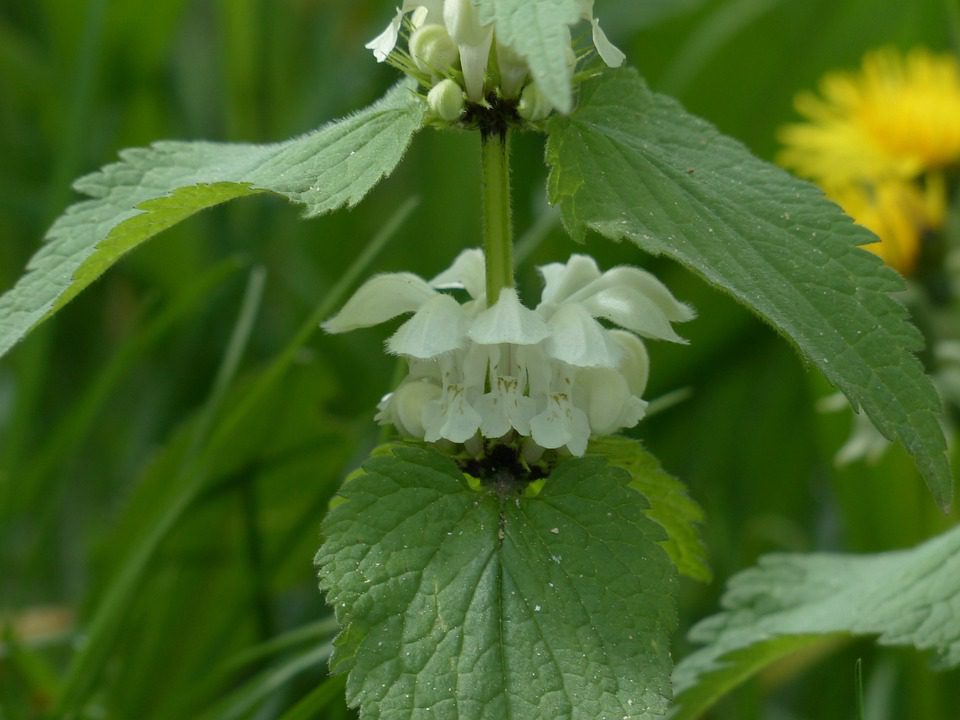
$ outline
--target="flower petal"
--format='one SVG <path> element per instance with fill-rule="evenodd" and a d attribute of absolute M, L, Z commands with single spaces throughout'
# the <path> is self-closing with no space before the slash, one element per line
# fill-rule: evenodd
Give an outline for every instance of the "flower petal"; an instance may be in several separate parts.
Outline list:
<path fill-rule="evenodd" d="M 488 393 L 481 396 L 475 404 L 476 408 L 482 419 L 479 429 L 482 436 L 489 438 L 499 438 L 511 431 L 512 427 L 504 406 L 504 397 L 498 393 Z"/>
<path fill-rule="evenodd" d="M 514 288 L 503 288 L 496 304 L 480 313 L 474 320 L 468 334 L 470 339 L 479 344 L 488 345 L 507 343 L 519 345 L 529 345 L 538 343 L 547 338 L 549 331 L 546 324 L 538 314 L 522 305 Z"/>
<path fill-rule="evenodd" d="M 396 45 L 399 35 L 399 31 L 402 24 L 404 14 L 404 10 L 398 9 L 395 16 L 385 30 L 379 35 L 365 45 L 365 48 L 372 50 L 378 63 L 384 63 Z"/>
<path fill-rule="evenodd" d="M 423 439 L 425 432 L 423 417 L 427 405 L 438 398 L 442 391 L 440 386 L 427 380 L 415 380 L 401 384 L 395 391 L 384 398 L 379 407 L 380 411 L 375 418 L 379 423 L 391 423 L 404 435 L 419 439 Z"/>
<path fill-rule="evenodd" d="M 493 36 L 493 30 L 492 26 L 487 29 L 485 37 L 479 45 L 469 45 L 463 44 L 459 45 L 460 52 L 461 68 L 463 73 L 465 89 L 469 99 L 476 103 L 482 102 L 484 98 L 484 88 L 486 73 Z"/>
<path fill-rule="evenodd" d="M 485 295 L 485 263 L 483 251 L 476 248 L 461 251 L 450 267 L 433 278 L 430 282 L 431 286 L 438 289 L 465 289 L 472 298 L 479 299 Z"/>
<path fill-rule="evenodd" d="M 628 384 L 631 393 L 640 398 L 645 391 L 648 380 L 650 363 L 648 354 L 645 345 L 637 336 L 632 333 L 617 329 L 608 330 L 609 337 L 618 344 L 623 352 L 619 368 Z"/>
<path fill-rule="evenodd" d="M 437 294 L 430 285 L 419 277 L 411 273 L 390 273 L 375 276 L 362 285 L 351 297 L 337 314 L 322 324 L 323 329 L 329 333 L 340 333 L 381 323 L 403 314 L 415 311 Z"/>
<path fill-rule="evenodd" d="M 689 306 L 677 300 L 665 285 L 649 272 L 632 266 L 620 266 L 611 269 L 590 283 L 582 287 L 570 297 L 570 301 L 582 301 L 594 294 L 605 289 L 620 286 L 631 288 L 650 299 L 662 312 L 666 319 L 672 322 L 685 322 L 696 318 L 696 312 Z"/>
<path fill-rule="evenodd" d="M 608 335 L 608 331 L 580 305 L 575 303 L 564 303 L 553 314 L 548 322 L 550 336 L 546 344 L 547 352 L 551 357 L 577 367 L 596 367 L 617 368 L 622 356 L 622 350 Z"/>
<path fill-rule="evenodd" d="M 414 27 L 419 27 L 425 24 L 442 24 L 443 20 L 443 8 L 444 0 L 404 0 L 403 7 L 403 12 L 416 11 L 417 18 L 414 22 Z"/>
<path fill-rule="evenodd" d="M 440 397 L 426 405 L 423 416 L 425 429 L 424 439 L 429 442 L 435 442 L 443 438 L 455 443 L 463 443 L 475 435 L 480 426 L 482 416 L 467 402 L 462 385 L 449 385 Z"/>
<path fill-rule="evenodd" d="M 580 404 L 589 419 L 592 435 L 609 435 L 625 427 L 633 427 L 644 416 L 647 403 L 631 394 L 626 380 L 619 372 L 605 368 L 588 368 L 577 374 L 577 393 L 582 399 Z"/>
<path fill-rule="evenodd" d="M 518 97 L 529 74 L 529 66 L 525 58 L 518 53 L 511 47 L 498 41 L 496 55 L 500 78 L 500 90 L 505 98 L 513 99 Z"/>
<path fill-rule="evenodd" d="M 387 342 L 387 348 L 389 352 L 407 357 L 423 359 L 433 358 L 460 348 L 463 344 L 466 318 L 462 308 L 454 299 L 446 295 L 436 294 L 431 300 L 421 306 L 410 320 L 403 324 Z"/>
<path fill-rule="evenodd" d="M 511 348 L 514 368 L 510 373 L 518 376 L 531 397 L 542 397 L 549 391 L 554 375 L 554 371 L 559 364 L 550 362 L 542 345 L 528 345 Z"/>
<path fill-rule="evenodd" d="M 444 21 L 448 31 L 453 39 L 459 44 L 472 45 L 476 46 L 483 44 L 488 35 L 492 35 L 493 25 L 489 24 L 485 25 L 480 22 L 479 15 L 472 0 L 445 0 L 443 10 Z"/>
<path fill-rule="evenodd" d="M 519 379 L 511 376 L 498 376 L 490 392 L 484 395 L 474 404 L 483 419 L 479 430 L 483 436 L 493 438 L 501 437 L 513 429 L 522 435 L 528 436 L 530 432 L 530 421 L 536 414 L 536 403 L 533 399 L 522 394 Z"/>
<path fill-rule="evenodd" d="M 547 408 L 531 420 L 531 436 L 535 442 L 543 448 L 554 449 L 566 446 L 573 455 L 582 456 L 586 449 L 590 435 L 590 427 L 588 419 L 584 412 L 573 405 L 567 396 L 561 393 L 554 393 L 547 397 Z"/>
<path fill-rule="evenodd" d="M 613 68 L 620 67 L 625 59 L 625 55 L 611 43 L 599 25 L 599 20 L 594 17 L 593 12 L 594 0 L 577 0 L 581 17 L 591 23 L 593 31 L 593 43 L 599 55 L 606 65 Z"/>
<path fill-rule="evenodd" d="M 630 287 L 614 286 L 597 292 L 581 303 L 592 316 L 603 318 L 645 337 L 685 344 L 686 340 L 676 334 L 662 309 L 647 296 Z"/>
<path fill-rule="evenodd" d="M 593 42 L 598 54 L 607 66 L 613 68 L 617 68 L 622 65 L 626 57 L 624 53 L 611 43 L 599 25 L 599 20 L 595 18 L 591 20 L 593 28 Z"/>
<path fill-rule="evenodd" d="M 575 293 L 585 286 L 601 277 L 600 271 L 593 258 L 585 255 L 575 254 L 570 257 L 566 264 L 552 263 L 538 268 L 545 281 L 545 285 L 541 298 L 541 305 L 562 303 Z"/>
<path fill-rule="evenodd" d="M 465 88 L 468 98 L 474 102 L 482 102 L 485 77 L 493 38 L 493 24 L 482 25 L 472 0 L 446 0 L 444 7 L 444 20 L 449 33 L 459 47 Z"/>

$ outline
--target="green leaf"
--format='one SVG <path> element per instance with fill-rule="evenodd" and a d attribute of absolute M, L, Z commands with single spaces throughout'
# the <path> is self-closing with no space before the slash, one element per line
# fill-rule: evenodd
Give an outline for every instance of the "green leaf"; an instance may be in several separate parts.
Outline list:
<path fill-rule="evenodd" d="M 904 288 L 902 281 L 873 255 L 856 246 L 875 240 L 867 230 L 853 224 L 818 189 L 751 155 L 746 148 L 685 111 L 675 100 L 651 93 L 633 68 L 608 72 L 582 86 L 578 109 L 570 117 L 555 116 L 548 125 L 549 194 L 552 202 L 560 205 L 566 227 L 580 240 L 588 228 L 612 239 L 627 238 L 648 252 L 669 256 L 732 296 L 770 323 L 858 407 L 862 407 L 885 436 L 899 441 L 910 451 L 937 502 L 946 507 L 951 500 L 952 484 L 944 437 L 938 421 L 941 406 L 935 389 L 912 353 L 922 345 L 919 332 L 908 322 L 905 309 L 889 295 Z"/>
<path fill-rule="evenodd" d="M 510 47 L 527 60 L 531 74 L 545 96 L 559 112 L 568 113 L 572 107 L 572 90 L 573 70 L 569 62 L 571 39 L 569 27 L 581 19 L 577 0 L 478 0 L 481 20 L 485 23 L 494 23 L 498 41 Z"/>
<path fill-rule="evenodd" d="M 200 142 L 161 142 L 150 147 L 123 151 L 120 161 L 79 180 L 74 188 L 92 198 L 70 207 L 51 227 L 45 244 L 29 262 L 26 274 L 0 300 L 0 357 L 42 321 L 54 314 L 125 254 L 153 236 L 201 210 L 238 197 L 270 192 L 305 206 L 308 217 L 357 204 L 376 183 L 395 168 L 423 118 L 423 105 L 406 84 L 400 84 L 370 108 L 296 139 L 270 145 L 232 144 Z"/>
<path fill-rule="evenodd" d="M 773 555 L 761 558 L 758 566 L 732 577 L 722 603 L 725 611 L 698 624 L 690 633 L 691 639 L 707 645 L 686 658 L 674 671 L 674 686 L 677 693 L 677 718 L 695 718 L 723 694 L 769 662 L 789 652 L 836 634 L 876 635 L 881 645 L 912 646 L 920 650 L 935 650 L 942 667 L 960 666 L 960 527 L 910 550 L 863 556 L 831 554 Z"/>
<path fill-rule="evenodd" d="M 667 539 L 660 543 L 680 573 L 702 582 L 711 582 L 712 573 L 708 563 L 706 549 L 698 529 L 704 520 L 702 508 L 690 497 L 684 484 L 663 470 L 658 460 L 644 449 L 641 443 L 631 438 L 612 436 L 593 440 L 588 449 L 588 454 L 604 457 L 613 465 L 627 471 L 632 477 L 630 486 L 643 494 L 650 504 L 645 514 L 666 530 Z"/>
<path fill-rule="evenodd" d="M 664 713 L 669 694 L 669 637 L 675 622 L 672 600 L 676 582 L 672 565 L 659 546 L 663 531 L 647 518 L 643 496 L 629 488 L 629 474 L 596 457 L 566 461 L 554 470 L 538 494 L 499 493 L 485 484 L 475 491 L 453 461 L 432 450 L 405 447 L 367 461 L 363 472 L 341 488 L 345 501 L 330 512 L 324 524 L 326 541 L 317 556 L 321 584 L 344 629 L 336 641 L 332 669 L 348 672 L 347 699 L 366 718 L 457 720 L 517 718 L 543 719 L 654 718 Z"/>

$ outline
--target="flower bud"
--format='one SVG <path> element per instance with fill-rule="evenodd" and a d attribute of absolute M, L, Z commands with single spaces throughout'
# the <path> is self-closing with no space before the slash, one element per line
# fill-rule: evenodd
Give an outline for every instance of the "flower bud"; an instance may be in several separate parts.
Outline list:
<path fill-rule="evenodd" d="M 441 388 L 427 380 L 418 380 L 402 384 L 392 395 L 389 401 L 391 413 L 390 421 L 395 425 L 402 434 L 415 438 L 422 439 L 425 433 L 423 414 L 427 404 L 438 398 L 441 394 Z"/>
<path fill-rule="evenodd" d="M 442 74 L 452 69 L 459 57 L 458 48 L 444 26 L 435 24 L 427 24 L 414 31 L 409 40 L 409 52 L 420 70 L 431 73 Z"/>
<path fill-rule="evenodd" d="M 432 88 L 428 94 L 428 104 L 433 114 L 447 122 L 455 122 L 464 111 L 465 103 L 463 91 L 457 83 L 450 79 L 444 79 Z"/>
<path fill-rule="evenodd" d="M 517 108 L 518 113 L 522 118 L 531 122 L 536 122 L 544 119 L 553 111 L 553 106 L 540 90 L 536 83 L 530 83 L 524 89 L 521 95 Z"/>

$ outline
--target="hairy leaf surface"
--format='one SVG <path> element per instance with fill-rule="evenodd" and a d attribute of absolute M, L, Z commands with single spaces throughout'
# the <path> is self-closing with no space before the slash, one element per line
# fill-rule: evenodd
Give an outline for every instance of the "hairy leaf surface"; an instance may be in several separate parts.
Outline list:
<path fill-rule="evenodd" d="M 630 486 L 643 494 L 650 504 L 647 515 L 663 527 L 667 534 L 667 539 L 662 542 L 662 546 L 680 573 L 702 582 L 710 582 L 713 576 L 707 560 L 706 549 L 698 529 L 704 520 L 703 510 L 690 496 L 685 485 L 662 469 L 658 460 L 646 450 L 640 442 L 631 438 L 611 436 L 592 440 L 588 449 L 588 454 L 604 457 L 613 465 L 627 471 L 631 476 Z"/>
<path fill-rule="evenodd" d="M 290 141 L 268 145 L 197 142 L 160 142 L 150 147 L 122 151 L 121 160 L 77 181 L 75 189 L 93 198 L 73 205 L 51 226 L 46 243 L 29 262 L 26 275 L 0 298 L 0 356 L 38 324 L 57 311 L 129 251 L 160 232 L 204 209 L 241 196 L 267 192 L 279 195 L 305 206 L 307 217 L 354 205 L 397 165 L 423 117 L 422 104 L 406 84 L 400 84 L 368 109 Z"/>
<path fill-rule="evenodd" d="M 855 225 L 816 188 L 751 155 L 746 148 L 685 111 L 676 101 L 650 92 L 634 69 L 609 72 L 582 85 L 578 109 L 569 117 L 554 117 L 548 126 L 549 198 L 561 207 L 566 227 L 579 239 L 590 228 L 611 239 L 627 238 L 648 252 L 670 256 L 754 311 L 793 343 L 801 354 L 847 395 L 855 407 L 864 409 L 883 434 L 902 443 L 915 459 L 936 500 L 944 506 L 951 500 L 952 482 L 939 420 L 940 400 L 913 353 L 922 344 L 918 331 L 908 322 L 904 308 L 889 295 L 904 288 L 899 276 L 857 245 L 875 240 L 867 230 Z"/>
<path fill-rule="evenodd" d="M 561 112 L 569 112 L 572 106 L 572 82 L 573 70 L 569 63 L 569 52 L 571 40 L 569 27 L 578 21 L 580 14 L 577 0 L 478 0 L 481 20 L 486 23 L 494 22 L 498 40 L 512 48 L 527 60 L 531 74 L 546 98 Z"/>
<path fill-rule="evenodd" d="M 674 675 L 678 718 L 696 718 L 724 693 L 773 660 L 831 635 L 876 635 L 882 645 L 912 646 L 921 650 L 934 650 L 942 667 L 960 666 L 960 527 L 910 550 L 863 556 L 831 554 L 773 555 L 762 558 L 758 566 L 732 577 L 722 603 L 725 611 L 698 624 L 690 633 L 691 640 L 707 644 L 678 665 Z"/>
<path fill-rule="evenodd" d="M 431 450 L 407 447 L 372 459 L 341 489 L 345 501 L 332 510 L 324 524 L 326 541 L 317 556 L 321 582 L 342 626 L 332 663 L 333 670 L 348 671 L 347 697 L 364 718 L 456 720 L 519 718 L 539 719 L 654 718 L 664 713 L 670 693 L 669 633 L 674 626 L 674 569 L 658 543 L 664 538 L 661 529 L 645 516 L 646 504 L 640 493 L 628 487 L 629 475 L 599 458 L 572 460 L 559 465 L 537 495 L 503 495 L 485 486 L 476 491 L 452 461 Z"/>

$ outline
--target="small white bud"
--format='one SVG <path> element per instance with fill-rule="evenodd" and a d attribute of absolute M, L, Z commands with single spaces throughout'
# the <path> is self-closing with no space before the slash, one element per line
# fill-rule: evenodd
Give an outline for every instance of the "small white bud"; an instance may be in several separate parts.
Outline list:
<path fill-rule="evenodd" d="M 419 380 L 403 384 L 391 395 L 389 401 L 392 410 L 388 420 L 393 423 L 402 434 L 415 438 L 422 439 L 425 433 L 423 417 L 426 406 L 441 395 L 441 388 L 427 380 Z"/>
<path fill-rule="evenodd" d="M 530 83 L 523 90 L 518 104 L 517 111 L 522 118 L 531 122 L 536 122 L 544 119 L 553 111 L 553 106 L 540 90 L 536 83 Z"/>
<path fill-rule="evenodd" d="M 420 70 L 431 73 L 443 74 L 453 68 L 459 58 L 459 50 L 447 31 L 442 25 L 431 24 L 422 26 L 411 35 L 409 41 L 409 52 Z"/>
<path fill-rule="evenodd" d="M 443 79 L 428 92 L 428 104 L 434 115 L 447 122 L 455 122 L 462 114 L 465 107 L 464 92 L 457 83 L 450 79 Z"/>

